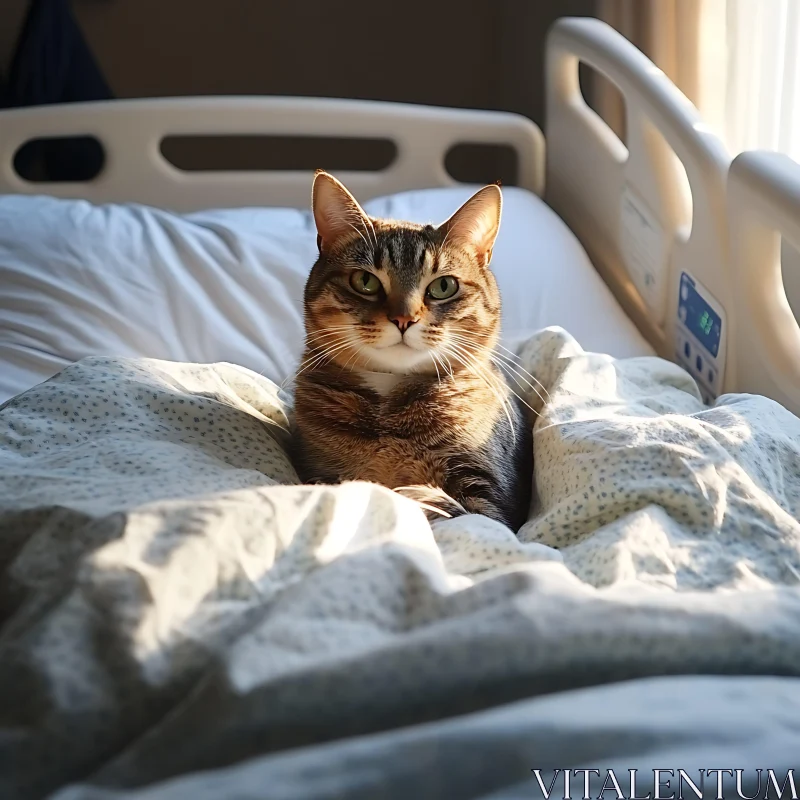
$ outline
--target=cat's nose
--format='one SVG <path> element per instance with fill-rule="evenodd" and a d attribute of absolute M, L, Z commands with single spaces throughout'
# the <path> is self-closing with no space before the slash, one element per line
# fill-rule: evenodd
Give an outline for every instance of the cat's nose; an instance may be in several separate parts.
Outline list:
<path fill-rule="evenodd" d="M 410 326 L 419 320 L 409 316 L 398 315 L 390 318 L 390 321 L 395 324 L 403 334 Z"/>

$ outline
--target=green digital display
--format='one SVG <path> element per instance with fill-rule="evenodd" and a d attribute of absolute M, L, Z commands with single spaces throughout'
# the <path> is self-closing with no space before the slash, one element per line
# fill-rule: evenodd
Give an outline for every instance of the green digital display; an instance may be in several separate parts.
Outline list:
<path fill-rule="evenodd" d="M 713 357 L 717 357 L 721 339 L 722 321 L 719 315 L 700 294 L 693 282 L 684 273 L 681 283 L 679 302 L 679 309 L 680 317 L 688 329 L 709 352 Z"/>

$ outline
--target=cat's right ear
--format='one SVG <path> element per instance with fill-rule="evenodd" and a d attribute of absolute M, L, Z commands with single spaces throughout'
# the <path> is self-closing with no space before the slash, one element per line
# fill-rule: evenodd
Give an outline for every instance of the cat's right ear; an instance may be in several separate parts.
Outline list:
<path fill-rule="evenodd" d="M 326 172 L 319 170 L 315 174 L 312 191 L 312 208 L 318 235 L 317 240 L 319 252 L 324 252 L 332 248 L 341 237 L 350 234 L 355 230 L 361 234 L 369 229 L 368 217 L 355 199 L 341 182 Z"/>

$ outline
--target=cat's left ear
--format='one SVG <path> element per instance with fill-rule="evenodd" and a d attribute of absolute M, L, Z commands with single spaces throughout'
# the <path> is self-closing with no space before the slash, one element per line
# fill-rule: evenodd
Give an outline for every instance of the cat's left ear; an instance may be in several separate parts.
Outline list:
<path fill-rule="evenodd" d="M 499 229 L 502 210 L 502 194 L 499 186 L 493 184 L 483 188 L 474 195 L 441 226 L 449 242 L 457 243 L 474 251 L 488 265 Z"/>
<path fill-rule="evenodd" d="M 347 235 L 351 235 L 354 230 L 362 233 L 369 230 L 370 224 L 367 215 L 343 184 L 331 175 L 321 170 L 315 174 L 312 192 L 312 207 L 318 235 L 318 246 L 321 251 L 328 250 L 335 245 L 338 240 Z"/>

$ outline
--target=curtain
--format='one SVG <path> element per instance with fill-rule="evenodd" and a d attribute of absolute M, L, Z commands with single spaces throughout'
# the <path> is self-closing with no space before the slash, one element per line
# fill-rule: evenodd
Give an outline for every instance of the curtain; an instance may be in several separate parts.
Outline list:
<path fill-rule="evenodd" d="M 717 132 L 733 155 L 746 149 L 779 150 L 800 161 L 800 0 L 597 0 L 597 14 L 628 38 L 659 66 L 696 106 L 709 126 Z M 619 134 L 623 111 L 622 100 L 600 81 L 595 90 L 595 108 Z"/>
<path fill-rule="evenodd" d="M 702 101 L 705 88 L 699 40 L 713 22 L 704 4 L 706 0 L 597 0 L 598 16 L 620 32 L 641 50 L 697 105 Z M 607 81 L 596 80 L 593 87 L 595 109 L 619 135 L 624 139 L 624 105 L 621 96 Z"/>
<path fill-rule="evenodd" d="M 757 2 L 750 0 L 725 0 L 725 37 L 727 45 L 727 62 L 720 85 L 724 103 L 723 137 L 733 154 L 748 149 L 779 150 L 800 161 L 800 0 L 772 0 Z"/>

